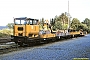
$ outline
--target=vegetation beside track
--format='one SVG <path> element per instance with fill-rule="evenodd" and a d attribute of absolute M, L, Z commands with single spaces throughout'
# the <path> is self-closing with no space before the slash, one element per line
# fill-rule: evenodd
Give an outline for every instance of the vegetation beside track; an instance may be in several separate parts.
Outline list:
<path fill-rule="evenodd" d="M 9 36 L 13 34 L 13 29 L 10 29 L 6 28 L 1 30 L 0 31 L 0 38 L 11 37 Z"/>

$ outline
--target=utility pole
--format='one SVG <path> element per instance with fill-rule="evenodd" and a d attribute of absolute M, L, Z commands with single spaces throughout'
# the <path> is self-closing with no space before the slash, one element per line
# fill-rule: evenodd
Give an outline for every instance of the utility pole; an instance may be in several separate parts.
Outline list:
<path fill-rule="evenodd" d="M 70 21 L 69 20 L 70 16 L 69 11 L 69 0 L 68 1 L 68 30 L 70 26 Z"/>
<path fill-rule="evenodd" d="M 69 12 L 69 0 L 68 1 L 68 14 Z"/>
<path fill-rule="evenodd" d="M 70 29 L 70 21 L 72 17 L 71 17 L 69 9 L 69 0 L 68 1 L 68 12 L 66 13 L 68 17 L 68 25 L 67 30 Z"/>

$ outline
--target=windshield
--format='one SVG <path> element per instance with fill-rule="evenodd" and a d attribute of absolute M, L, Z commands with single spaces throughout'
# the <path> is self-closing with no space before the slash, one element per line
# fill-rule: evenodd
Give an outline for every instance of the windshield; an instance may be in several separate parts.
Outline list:
<path fill-rule="evenodd" d="M 26 20 L 15 20 L 15 24 L 26 24 Z"/>
<path fill-rule="evenodd" d="M 15 20 L 15 24 L 20 24 L 20 20 Z"/>
<path fill-rule="evenodd" d="M 14 21 L 15 24 L 25 24 L 36 25 L 38 22 L 38 20 L 33 19 L 29 19 L 29 20 L 25 18 L 15 18 Z"/>

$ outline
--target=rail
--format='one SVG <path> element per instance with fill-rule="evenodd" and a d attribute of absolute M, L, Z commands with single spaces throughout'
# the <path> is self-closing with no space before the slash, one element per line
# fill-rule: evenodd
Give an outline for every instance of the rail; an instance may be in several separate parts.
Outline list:
<path fill-rule="evenodd" d="M 11 42 L 11 38 L 0 38 L 0 43 L 4 43 Z"/>

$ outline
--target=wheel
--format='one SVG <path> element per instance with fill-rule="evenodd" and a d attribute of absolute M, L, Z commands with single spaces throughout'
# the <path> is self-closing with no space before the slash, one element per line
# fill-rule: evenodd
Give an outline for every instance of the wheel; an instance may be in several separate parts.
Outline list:
<path fill-rule="evenodd" d="M 18 43 L 18 46 L 19 44 L 22 48 L 23 44 L 24 43 Z"/>

